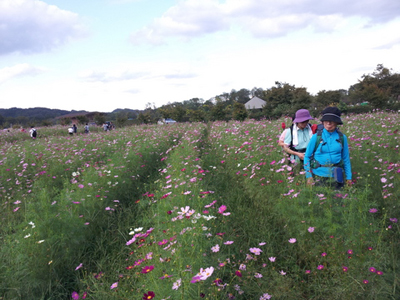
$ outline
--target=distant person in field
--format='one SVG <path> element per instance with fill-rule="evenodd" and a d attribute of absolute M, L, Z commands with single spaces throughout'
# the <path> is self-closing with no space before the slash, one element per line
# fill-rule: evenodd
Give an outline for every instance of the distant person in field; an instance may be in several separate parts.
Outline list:
<path fill-rule="evenodd" d="M 77 133 L 77 128 L 76 124 L 73 124 L 73 133 L 77 134 L 75 133 Z"/>
<path fill-rule="evenodd" d="M 31 126 L 31 128 L 29 132 L 32 139 L 36 139 L 37 135 L 37 130 L 33 127 L 35 126 Z"/>
<path fill-rule="evenodd" d="M 73 127 L 69 127 L 68 130 L 69 135 L 72 136 L 74 133 L 74 128 Z"/>
<path fill-rule="evenodd" d="M 308 122 L 313 119 L 313 118 L 307 109 L 301 109 L 296 112 L 294 118 L 293 123 L 285 134 L 283 150 L 290 155 L 290 160 L 292 163 L 303 164 L 304 159 L 304 155 L 307 147 L 313 134 L 311 126 Z"/>
<path fill-rule="evenodd" d="M 107 123 L 104 123 L 103 125 L 103 129 L 104 131 L 108 131 L 109 129 L 109 127 Z"/>
<path fill-rule="evenodd" d="M 352 182 L 352 176 L 350 158 L 347 137 L 339 130 L 338 125 L 342 125 L 341 112 L 337 107 L 328 107 L 322 111 L 322 116 L 321 120 L 323 127 L 316 132 L 312 137 L 306 151 L 304 161 L 304 167 L 306 171 L 307 184 L 311 185 L 315 183 L 319 185 L 326 185 L 333 186 L 337 189 L 343 188 L 345 182 L 344 178 L 345 176 L 349 186 Z"/>
<path fill-rule="evenodd" d="M 84 131 L 87 135 L 89 132 L 89 126 L 87 122 L 84 128 Z"/>

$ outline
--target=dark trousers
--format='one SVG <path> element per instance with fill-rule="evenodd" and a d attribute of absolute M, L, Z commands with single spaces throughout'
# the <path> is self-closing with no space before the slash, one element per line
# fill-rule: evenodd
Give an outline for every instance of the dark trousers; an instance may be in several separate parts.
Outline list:
<path fill-rule="evenodd" d="M 344 182 L 342 183 L 335 181 L 335 179 L 331 177 L 322 177 L 314 175 L 313 175 L 315 186 L 328 187 L 334 188 L 335 190 L 339 190 L 343 188 L 344 186 Z"/>

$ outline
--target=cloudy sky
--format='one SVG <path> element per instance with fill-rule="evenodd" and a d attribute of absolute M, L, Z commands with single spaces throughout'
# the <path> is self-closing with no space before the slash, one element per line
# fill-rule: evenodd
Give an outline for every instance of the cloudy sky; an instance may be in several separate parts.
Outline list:
<path fill-rule="evenodd" d="M 0 0 L 0 108 L 18 107 L 22 108 L 39 107 L 110 112 L 117 108 L 144 109 L 148 102 L 158 107 L 169 102 L 179 102 L 197 97 L 206 100 L 233 89 L 271 88 L 278 81 L 305 88 L 313 95 L 322 90 L 347 89 L 365 74 L 372 73 L 379 63 L 400 73 L 400 0 L 156 0 Z"/>

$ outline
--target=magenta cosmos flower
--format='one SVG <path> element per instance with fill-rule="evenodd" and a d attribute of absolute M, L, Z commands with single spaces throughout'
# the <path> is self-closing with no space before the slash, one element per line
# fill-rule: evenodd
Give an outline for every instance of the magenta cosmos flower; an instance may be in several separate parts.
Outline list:
<path fill-rule="evenodd" d="M 142 298 L 142 299 L 147 300 L 153 299 L 155 297 L 155 293 L 152 291 L 147 291 L 149 292 L 145 293 L 143 297 Z"/>
<path fill-rule="evenodd" d="M 142 272 L 143 274 L 151 272 L 154 268 L 154 266 L 150 265 L 152 266 L 146 266 L 141 270 L 141 274 Z"/>

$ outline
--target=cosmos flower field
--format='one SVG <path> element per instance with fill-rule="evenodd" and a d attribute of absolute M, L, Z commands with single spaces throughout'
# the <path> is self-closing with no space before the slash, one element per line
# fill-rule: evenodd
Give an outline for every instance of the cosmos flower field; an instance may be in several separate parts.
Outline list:
<path fill-rule="evenodd" d="M 95 131 L 68 137 L 64 127 L 38 128 L 38 139 L 32 140 L 24 132 L 1 133 L 0 180 L 1 227 L 0 232 L 0 299 L 302 299 L 399 299 L 400 257 L 399 209 L 400 185 L 399 113 L 377 111 L 369 114 L 344 116 L 342 130 L 349 139 L 354 184 L 340 191 L 306 185 L 303 172 L 289 163 L 276 142 L 281 132 L 281 124 L 290 120 L 199 123 L 126 127 L 109 132 Z"/>

